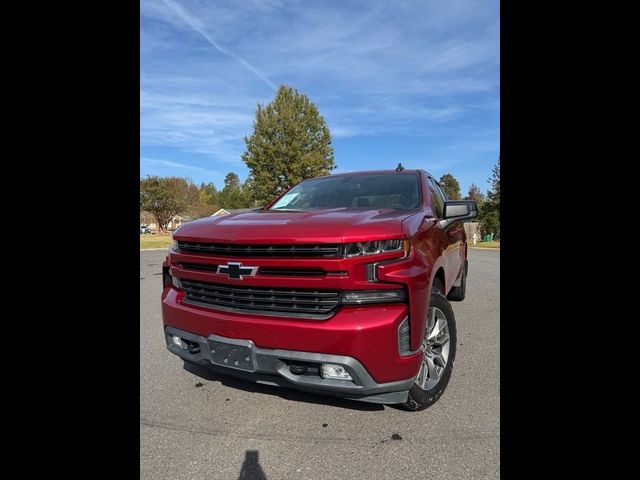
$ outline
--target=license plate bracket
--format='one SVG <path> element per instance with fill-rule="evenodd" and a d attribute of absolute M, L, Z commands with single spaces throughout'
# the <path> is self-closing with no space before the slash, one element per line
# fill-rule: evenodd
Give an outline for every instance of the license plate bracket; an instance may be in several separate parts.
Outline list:
<path fill-rule="evenodd" d="M 247 340 L 229 339 L 212 335 L 208 338 L 211 355 L 211 360 L 213 364 L 220 366 L 251 372 L 255 372 L 255 361 L 253 347 L 253 342 Z"/>

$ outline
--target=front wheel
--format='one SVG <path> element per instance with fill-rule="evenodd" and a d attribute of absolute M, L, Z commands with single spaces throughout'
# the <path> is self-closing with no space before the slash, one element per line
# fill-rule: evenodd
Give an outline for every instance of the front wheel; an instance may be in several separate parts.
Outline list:
<path fill-rule="evenodd" d="M 444 392 L 449 381 L 456 353 L 456 328 L 453 310 L 447 298 L 440 291 L 432 291 L 427 316 L 427 324 L 425 330 L 425 336 L 422 344 L 423 352 L 423 358 L 420 368 L 413 385 L 409 392 L 408 400 L 400 406 L 406 410 L 415 411 L 424 410 L 438 400 Z"/>

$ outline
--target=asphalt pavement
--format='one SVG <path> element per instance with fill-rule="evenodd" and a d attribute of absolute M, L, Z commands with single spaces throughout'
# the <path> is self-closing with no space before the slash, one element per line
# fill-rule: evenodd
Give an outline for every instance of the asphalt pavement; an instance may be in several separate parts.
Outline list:
<path fill-rule="evenodd" d="M 140 251 L 140 470 L 142 479 L 396 479 L 400 478 L 455 479 L 499 479 L 500 416 L 499 329 L 499 250 L 470 249 L 466 301 L 452 303 L 458 328 L 458 351 L 451 379 L 442 399 L 423 412 L 406 412 L 393 407 L 322 397 L 296 391 L 246 382 L 193 367 L 186 369 L 180 359 L 167 351 L 163 337 L 160 302 L 161 284 L 161 264 L 166 251 Z"/>

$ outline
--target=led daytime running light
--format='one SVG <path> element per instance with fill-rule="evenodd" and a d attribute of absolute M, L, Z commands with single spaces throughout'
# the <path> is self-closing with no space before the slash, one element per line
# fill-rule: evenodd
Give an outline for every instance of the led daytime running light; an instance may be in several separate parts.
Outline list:
<path fill-rule="evenodd" d="M 408 256 L 410 245 L 409 240 L 395 239 L 393 240 L 388 240 L 348 243 L 343 245 L 343 255 L 347 258 L 362 256 L 374 255 L 405 251 L 405 257 Z"/>

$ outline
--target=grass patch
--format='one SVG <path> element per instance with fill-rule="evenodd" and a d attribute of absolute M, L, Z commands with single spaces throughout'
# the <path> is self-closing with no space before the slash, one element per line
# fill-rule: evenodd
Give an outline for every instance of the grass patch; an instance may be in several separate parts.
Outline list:
<path fill-rule="evenodd" d="M 172 235 L 146 234 L 140 236 L 140 250 L 149 249 L 162 248 L 166 248 L 171 245 L 172 241 Z"/>
<path fill-rule="evenodd" d="M 477 242 L 476 246 L 474 247 L 487 248 L 500 248 L 500 241 L 491 241 L 489 242 Z M 472 241 L 468 241 L 468 246 L 473 247 L 474 246 Z"/>

